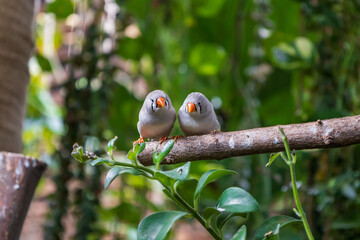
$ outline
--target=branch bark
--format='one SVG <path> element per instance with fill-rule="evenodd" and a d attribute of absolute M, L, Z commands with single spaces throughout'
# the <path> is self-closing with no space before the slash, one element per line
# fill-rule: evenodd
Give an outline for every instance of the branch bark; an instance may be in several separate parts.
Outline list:
<path fill-rule="evenodd" d="M 224 132 L 199 136 L 194 136 L 178 139 L 169 155 L 164 159 L 163 164 L 171 164 L 190 161 L 203 160 L 219 160 L 231 157 L 256 154 L 278 152 L 284 150 L 282 138 L 278 128 L 282 127 L 288 139 L 291 149 L 301 150 L 302 149 L 333 148 L 346 146 L 360 143 L 360 114 L 356 116 L 332 119 L 306 123 L 274 126 L 270 127 L 259 128 L 230 132 Z M 152 165 L 152 154 L 159 142 L 148 142 L 145 149 L 139 156 L 139 161 L 145 165 Z M 158 151 L 162 150 L 162 145 L 159 145 Z"/>
<path fill-rule="evenodd" d="M 42 163 L 35 159 L 19 154 L 4 152 L 0 152 L 0 239 L 5 240 L 15 240 L 19 238 L 24 220 L 38 181 L 46 168 L 46 164 Z"/>

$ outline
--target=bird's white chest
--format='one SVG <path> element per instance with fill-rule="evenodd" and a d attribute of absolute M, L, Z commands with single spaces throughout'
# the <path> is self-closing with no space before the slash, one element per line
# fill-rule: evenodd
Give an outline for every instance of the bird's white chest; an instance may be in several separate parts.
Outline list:
<path fill-rule="evenodd" d="M 186 135 L 190 135 L 189 134 L 193 135 L 209 133 L 212 130 L 209 130 L 209 123 L 206 121 L 199 120 L 189 117 L 185 117 L 180 120 L 180 124 L 181 128 Z"/>
<path fill-rule="evenodd" d="M 141 130 L 141 135 L 144 137 L 154 138 L 158 138 L 163 137 L 168 135 L 169 129 L 172 128 L 171 124 L 169 123 L 165 123 L 161 124 L 144 124 L 144 125 Z"/>

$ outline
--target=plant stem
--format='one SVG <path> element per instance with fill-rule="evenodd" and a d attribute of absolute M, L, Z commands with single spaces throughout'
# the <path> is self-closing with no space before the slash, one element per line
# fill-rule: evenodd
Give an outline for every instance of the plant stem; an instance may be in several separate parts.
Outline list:
<path fill-rule="evenodd" d="M 212 236 L 213 238 L 217 240 L 221 240 L 222 239 L 211 227 L 207 227 L 206 224 L 206 222 L 199 213 L 184 200 L 181 197 L 181 196 L 176 193 L 171 194 L 173 195 L 184 208 L 190 212 L 192 216 L 198 220 L 203 226 Z"/>
<path fill-rule="evenodd" d="M 289 165 L 290 169 L 291 178 L 293 193 L 294 197 L 298 212 L 299 212 L 301 220 L 302 220 L 305 230 L 309 240 L 313 240 L 314 238 L 311 231 L 310 227 L 307 220 L 306 215 L 303 209 L 300 201 L 298 192 L 296 184 L 295 164 L 295 163 L 291 161 Z"/>
<path fill-rule="evenodd" d="M 146 167 L 141 166 L 127 163 L 119 162 L 114 162 L 113 166 L 114 165 L 128 167 L 139 169 L 150 174 L 153 178 L 154 174 L 154 171 Z"/>
<path fill-rule="evenodd" d="M 289 166 L 290 168 L 291 180 L 294 198 L 297 208 L 298 213 L 299 213 L 307 235 L 309 240 L 314 240 L 310 227 L 307 220 L 306 215 L 303 209 L 300 201 L 296 183 L 296 177 L 295 168 L 296 160 L 296 156 L 291 155 L 289 144 L 286 136 L 284 132 L 283 128 L 280 127 L 279 130 L 281 133 L 285 148 L 287 156 L 286 159 L 284 159 Z"/>
<path fill-rule="evenodd" d="M 191 215 L 199 221 L 209 233 L 213 236 L 215 240 L 221 240 L 222 238 L 210 227 L 206 227 L 206 222 L 198 212 L 192 207 L 179 195 L 167 186 L 163 185 L 166 189 L 168 189 L 171 194 L 172 192 L 173 197 L 181 204 L 181 206 L 191 213 Z M 136 168 L 148 173 L 153 177 L 154 177 L 154 171 L 146 167 L 141 166 L 127 163 L 119 162 L 114 162 L 114 165 L 118 165 L 119 166 Z"/>

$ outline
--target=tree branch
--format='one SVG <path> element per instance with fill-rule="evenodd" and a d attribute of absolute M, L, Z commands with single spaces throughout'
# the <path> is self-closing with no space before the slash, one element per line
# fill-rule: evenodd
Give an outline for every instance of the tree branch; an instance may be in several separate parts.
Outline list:
<path fill-rule="evenodd" d="M 259 128 L 230 132 L 224 132 L 199 136 L 194 136 L 178 139 L 169 155 L 164 159 L 163 164 L 171 164 L 190 161 L 203 160 L 219 160 L 231 157 L 256 154 L 276 152 L 285 150 L 281 135 L 279 131 L 279 126 Z M 299 124 L 281 125 L 285 132 L 289 142 L 291 149 L 297 149 L 336 148 L 360 143 L 360 114 L 356 116 L 332 119 Z M 153 165 L 152 156 L 155 148 L 159 142 L 147 142 L 145 150 L 139 156 L 139 161 L 145 165 Z M 163 145 L 159 145 L 158 150 L 161 151 Z"/>

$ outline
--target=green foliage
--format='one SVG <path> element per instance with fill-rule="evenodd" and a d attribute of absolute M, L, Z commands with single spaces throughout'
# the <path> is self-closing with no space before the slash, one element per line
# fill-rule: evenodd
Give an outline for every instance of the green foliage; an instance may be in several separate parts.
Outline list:
<path fill-rule="evenodd" d="M 240 188 L 232 187 L 225 190 L 220 197 L 218 201 L 217 208 L 220 211 L 226 211 L 234 213 L 244 213 L 256 211 L 260 208 L 257 202 L 249 193 L 242 189 Z"/>
<path fill-rule="evenodd" d="M 237 174 L 236 172 L 228 170 L 222 169 L 213 169 L 215 170 L 210 170 L 203 174 L 199 180 L 198 185 L 197 183 L 196 189 L 194 195 L 194 205 L 197 210 L 197 208 L 198 203 L 200 196 L 200 194 L 207 184 L 223 176 L 230 174 Z"/>
<path fill-rule="evenodd" d="M 114 179 L 122 174 L 127 173 L 129 173 L 133 175 L 142 175 L 147 176 L 146 173 L 143 172 L 139 170 L 133 168 L 129 168 L 116 166 L 112 168 L 108 171 L 108 172 L 105 179 L 105 183 L 104 188 L 107 189 Z"/>
<path fill-rule="evenodd" d="M 217 74 L 226 56 L 225 50 L 218 46 L 210 44 L 200 44 L 195 46 L 192 50 L 190 54 L 190 64 L 199 74 L 211 76 Z"/>
<path fill-rule="evenodd" d="M 161 171 L 155 172 L 155 174 L 159 173 L 159 176 L 162 178 L 168 178 L 174 180 L 178 180 L 182 181 L 186 179 L 188 176 L 190 169 L 190 167 L 191 163 L 189 162 L 179 167 L 169 171 Z"/>
<path fill-rule="evenodd" d="M 71 161 L 69 150 L 74 142 L 82 143 L 85 148 L 103 157 L 106 153 L 103 147 L 111 136 L 118 135 L 115 146 L 121 151 L 131 148 L 134 140 L 138 138 L 136 124 L 140 107 L 147 92 L 154 89 L 163 89 L 171 98 L 175 109 L 179 109 L 188 92 L 201 91 L 217 104 L 216 111 L 223 131 L 232 131 L 249 128 L 293 123 L 358 114 L 360 110 L 359 66 L 360 62 L 358 19 L 360 8 L 358 1 L 231 1 L 217 0 L 181 1 L 119 0 L 107 2 L 54 1 L 42 6 L 34 18 L 35 26 L 34 31 L 36 54 L 29 62 L 31 79 L 27 95 L 28 106 L 23 134 L 24 154 L 44 160 L 49 165 L 47 177 L 56 184 L 56 191 L 48 197 L 49 217 L 46 221 L 46 239 L 61 239 L 69 230 L 65 216 L 70 216 L 76 221 L 76 238 L 99 239 L 105 235 L 123 238 L 131 235 L 145 210 L 164 211 L 168 203 L 158 204 L 136 197 L 140 195 L 152 195 L 156 189 L 145 178 L 121 173 L 120 187 L 115 190 L 102 191 L 101 181 L 108 170 L 108 163 L 92 168 Z M 355 239 L 360 233 L 359 218 L 353 214 L 360 211 L 359 202 L 359 146 L 351 146 L 347 148 L 297 152 L 297 172 L 298 192 L 304 203 L 313 202 L 305 208 L 316 239 L 331 237 L 335 239 Z M 292 213 L 292 207 L 285 196 L 292 190 L 285 180 L 291 178 L 282 161 L 273 161 L 271 171 L 266 167 L 266 155 L 256 155 L 215 162 L 206 161 L 192 162 L 190 178 L 200 178 L 203 173 L 212 169 L 235 169 L 240 174 L 221 178 L 202 190 L 199 211 L 214 204 L 225 187 L 238 185 L 250 192 L 260 203 L 262 210 L 252 213 L 247 225 L 247 238 L 253 238 L 257 227 L 271 214 Z M 124 202 L 133 207 L 132 214 L 112 210 L 119 206 L 125 209 Z M 174 183 L 175 193 L 187 190 L 179 181 Z M 237 230 L 226 224 L 223 230 L 226 237 Z M 136 151 L 131 150 L 127 158 L 137 165 Z M 190 205 L 191 191 L 186 191 L 184 199 Z M 173 135 L 181 134 L 176 122 Z M 116 206 L 107 207 L 106 202 L 113 202 Z M 193 189 L 195 180 L 187 183 Z M 82 183 L 72 189 L 73 182 Z"/>
<path fill-rule="evenodd" d="M 115 145 L 115 141 L 119 138 L 116 136 L 108 142 L 107 148 L 106 150 L 108 155 L 113 159 L 113 152 L 116 148 Z"/>
<path fill-rule="evenodd" d="M 199 199 L 199 195 L 207 184 L 223 176 L 231 174 L 236 174 L 236 172 L 227 170 L 211 170 L 203 174 L 199 181 L 195 179 L 188 179 L 190 168 L 190 162 L 169 171 L 161 171 L 158 166 L 156 172 L 148 167 L 141 166 L 138 162 L 137 157 L 146 147 L 145 143 L 138 144 L 129 152 L 128 157 L 132 164 L 116 161 L 113 157 L 114 144 L 116 137 L 108 142 L 107 151 L 112 160 L 108 160 L 103 158 L 97 158 L 91 161 L 91 165 L 95 165 L 106 164 L 112 166 L 108 172 L 105 179 L 105 189 L 107 189 L 113 180 L 124 173 L 129 173 L 133 175 L 141 175 L 146 178 L 158 181 L 164 187 L 163 191 L 165 195 L 177 205 L 185 210 L 186 212 L 173 211 L 161 212 L 153 214 L 143 219 L 138 226 L 138 239 L 164 239 L 175 221 L 186 215 L 190 215 L 198 220 L 211 235 L 216 239 L 222 239 L 222 229 L 227 221 L 236 216 L 244 216 L 259 209 L 257 201 L 247 192 L 241 188 L 231 187 L 225 190 L 218 200 L 216 207 L 209 207 L 203 212 L 203 216 L 198 211 L 197 206 Z M 83 148 L 74 143 L 73 156 L 74 158 L 84 163 L 87 155 L 91 155 L 91 153 L 84 153 Z M 170 140 L 159 154 L 154 154 L 154 164 L 159 158 L 163 159 L 169 154 L 175 142 Z M 246 234 L 246 229 L 242 228 L 234 235 L 234 239 L 243 239 Z"/>
<path fill-rule="evenodd" d="M 90 165 L 91 164 L 93 166 L 102 164 L 106 164 L 110 166 L 114 165 L 113 164 L 113 161 L 111 160 L 106 159 L 102 158 L 98 158 L 98 159 L 91 161 Z"/>
<path fill-rule="evenodd" d="M 162 149 L 160 153 L 157 153 L 157 148 L 154 149 L 153 156 L 153 161 L 155 165 L 156 169 L 159 169 L 159 165 L 168 154 L 174 146 L 175 140 L 169 140 L 165 145 L 163 149 Z"/>
<path fill-rule="evenodd" d="M 143 219 L 140 223 L 138 229 L 138 235 L 137 239 L 142 240 L 158 239 L 159 240 L 165 239 L 166 236 L 175 221 L 187 214 L 186 212 L 174 211 L 168 211 L 166 212 L 161 212 L 155 213 Z"/>
<path fill-rule="evenodd" d="M 177 194 L 183 197 L 183 198 L 186 202 L 188 204 L 192 207 L 194 207 L 194 200 L 193 202 L 195 189 L 197 187 L 198 181 L 195 179 L 184 179 L 184 180 L 176 182 L 174 187 Z"/>
<path fill-rule="evenodd" d="M 293 208 L 294 213 L 299 217 L 300 217 L 307 235 L 308 239 L 313 240 L 314 238 L 312 233 L 305 213 L 302 207 L 301 202 L 299 198 L 298 189 L 296 182 L 295 169 L 296 160 L 296 156 L 295 151 L 290 152 L 290 148 L 287 137 L 282 127 L 279 127 L 279 131 L 281 134 L 285 149 L 286 155 L 284 153 L 280 153 L 270 156 L 270 160 L 266 166 L 270 166 L 273 161 L 280 155 L 286 164 L 289 166 L 290 170 L 291 182 L 293 193 L 294 198 L 297 208 Z M 260 231 L 259 236 L 257 233 L 258 238 L 262 239 L 262 235 L 264 231 L 269 229 L 270 232 L 266 234 L 265 238 L 275 239 L 279 239 L 279 230 L 282 226 L 281 222 L 284 222 L 284 225 L 291 222 L 295 221 L 297 219 L 292 219 L 288 217 L 272 218 L 265 222 Z"/>
<path fill-rule="evenodd" d="M 74 5 L 73 1 L 69 0 L 54 0 L 47 5 L 47 12 L 54 13 L 57 19 L 64 19 L 74 12 Z"/>
<path fill-rule="evenodd" d="M 94 160 L 94 164 L 92 165 L 95 165 L 99 163 L 110 162 L 106 159 L 98 159 L 96 155 L 87 151 L 84 152 L 84 150 L 82 146 L 79 146 L 76 142 L 73 146 L 73 149 L 71 153 L 72 156 L 81 163 L 83 163 L 90 160 Z"/>
<path fill-rule="evenodd" d="M 244 224 L 234 235 L 231 239 L 232 240 L 246 240 L 246 227 Z"/>
<path fill-rule="evenodd" d="M 309 68 L 316 64 L 317 58 L 317 54 L 316 49 L 313 43 L 309 39 L 302 37 L 300 37 L 289 43 L 281 42 L 273 48 L 273 62 L 279 67 L 288 70 L 296 70 L 304 68 Z"/>
<path fill-rule="evenodd" d="M 51 64 L 49 60 L 42 55 L 38 53 L 35 56 L 38 63 L 43 71 L 51 72 L 52 70 Z"/>
<path fill-rule="evenodd" d="M 266 239 L 270 240 L 271 239 L 275 240 L 276 239 L 280 239 L 279 236 L 280 229 L 286 226 L 286 225 L 298 222 L 301 222 L 301 220 L 293 218 L 294 217 L 284 216 L 276 216 L 270 218 L 263 222 L 259 228 L 258 229 L 255 236 L 255 240 L 261 240 Z"/>

